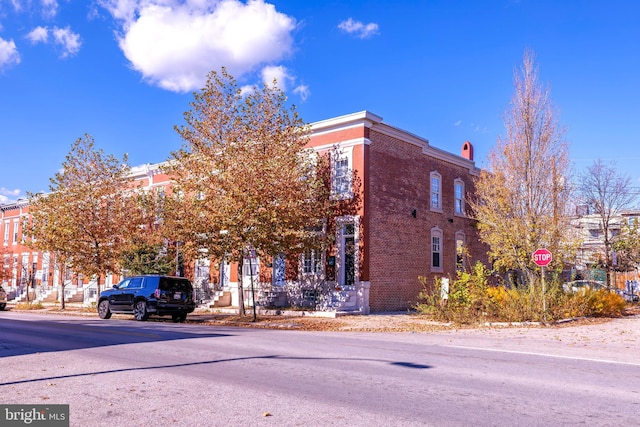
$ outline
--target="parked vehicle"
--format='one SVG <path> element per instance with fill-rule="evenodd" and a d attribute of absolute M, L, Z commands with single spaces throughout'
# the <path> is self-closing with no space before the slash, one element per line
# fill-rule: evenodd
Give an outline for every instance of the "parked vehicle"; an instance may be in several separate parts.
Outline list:
<path fill-rule="evenodd" d="M 135 319 L 141 321 L 147 320 L 150 315 L 171 315 L 174 322 L 185 322 L 188 313 L 194 312 L 195 307 L 194 292 L 193 287 L 189 280 L 185 278 L 156 275 L 126 277 L 111 289 L 101 292 L 98 302 L 98 313 L 100 318 L 109 319 L 113 313 L 133 314 Z"/>
<path fill-rule="evenodd" d="M 621 296 L 628 302 L 636 302 L 640 301 L 640 296 L 634 293 L 629 292 L 626 290 L 620 289 L 616 289 L 616 293 Z"/>
<path fill-rule="evenodd" d="M 596 290 L 607 289 L 606 283 L 600 281 L 590 280 L 577 280 L 575 281 L 569 282 L 562 284 L 564 292 L 574 292 L 583 291 L 588 288 L 592 290 Z"/>
<path fill-rule="evenodd" d="M 2 286 L 0 286 L 0 310 L 4 310 L 6 308 L 7 300 L 7 294 L 5 290 L 4 290 Z"/>

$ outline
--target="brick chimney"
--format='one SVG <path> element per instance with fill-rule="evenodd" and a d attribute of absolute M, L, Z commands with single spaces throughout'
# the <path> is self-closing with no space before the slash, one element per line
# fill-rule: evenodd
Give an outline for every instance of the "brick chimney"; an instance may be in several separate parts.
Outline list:
<path fill-rule="evenodd" d="M 465 141 L 462 147 L 462 149 L 461 156 L 466 159 L 473 161 L 474 159 L 473 147 L 471 143 L 469 141 Z"/>

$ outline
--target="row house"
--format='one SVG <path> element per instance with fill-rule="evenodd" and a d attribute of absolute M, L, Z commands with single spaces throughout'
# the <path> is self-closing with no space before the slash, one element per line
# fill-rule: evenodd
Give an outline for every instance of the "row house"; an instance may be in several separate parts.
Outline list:
<path fill-rule="evenodd" d="M 428 140 L 382 122 L 382 118 L 368 111 L 351 114 L 312 123 L 309 146 L 318 152 L 330 154 L 332 171 L 332 197 L 359 200 L 357 210 L 336 218 L 335 244 L 332 248 L 307 251 L 295 259 L 274 258 L 270 260 L 246 259 L 240 271 L 222 260 L 196 260 L 187 272 L 199 291 L 199 300 L 208 302 L 220 298 L 228 305 L 237 306 L 239 283 L 243 284 L 245 301 L 252 305 L 254 294 L 248 293 L 252 283 L 258 283 L 256 304 L 314 306 L 322 299 L 322 308 L 363 313 L 408 309 L 414 305 L 421 290 L 420 276 L 430 283 L 441 277 L 453 278 L 458 270 L 477 261 L 487 262 L 487 247 L 479 241 L 467 200 L 474 190 L 474 180 L 480 173 L 474 162 L 472 144 L 464 141 L 459 155 L 433 147 Z M 1 205 L 5 268 L 4 285 L 14 290 L 27 283 L 42 287 L 54 287 L 64 281 L 78 289 L 91 285 L 89 281 L 68 272 L 59 272 L 48 255 L 31 251 L 22 244 L 20 230 L 22 219 L 29 214 L 25 200 Z M 130 172 L 145 190 L 161 193 L 169 190 L 171 179 L 164 173 L 160 164 L 135 166 Z M 108 275 L 104 283 L 108 286 L 120 278 Z M 96 294 L 83 292 L 90 300 Z"/>

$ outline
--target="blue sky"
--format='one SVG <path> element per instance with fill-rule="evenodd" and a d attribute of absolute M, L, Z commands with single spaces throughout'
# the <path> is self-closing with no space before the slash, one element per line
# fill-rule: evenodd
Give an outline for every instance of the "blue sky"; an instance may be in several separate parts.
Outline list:
<path fill-rule="evenodd" d="M 193 91 L 202 87 L 207 72 L 224 66 L 245 86 L 276 78 L 307 123 L 367 109 L 383 117 L 385 122 L 428 139 L 432 145 L 458 154 L 465 139 L 474 143 L 477 166 L 484 167 L 487 153 L 504 132 L 503 114 L 513 92 L 513 70 L 521 64 L 525 48 L 534 50 L 542 82 L 548 84 L 562 124 L 566 127 L 574 169 L 578 173 L 596 159 L 615 162 L 621 173 L 630 174 L 635 186 L 640 186 L 640 73 L 640 2 L 629 0 L 592 1 L 522 0 L 337 1 L 135 0 L 0 0 L 0 201 L 14 200 L 31 192 L 48 190 L 49 180 L 60 167 L 73 141 L 89 132 L 100 149 L 120 157 L 127 152 L 132 166 L 163 161 L 182 144 L 173 126 L 183 124 L 183 113 L 188 110 Z"/>

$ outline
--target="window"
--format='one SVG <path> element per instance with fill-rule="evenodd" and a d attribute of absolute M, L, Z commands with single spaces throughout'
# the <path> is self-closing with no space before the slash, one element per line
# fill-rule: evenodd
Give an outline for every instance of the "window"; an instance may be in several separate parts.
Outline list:
<path fill-rule="evenodd" d="M 257 257 L 255 258 L 244 258 L 243 263 L 242 269 L 242 273 L 244 277 L 258 276 L 260 269 L 260 261 Z"/>
<path fill-rule="evenodd" d="M 465 235 L 462 231 L 455 232 L 456 256 L 456 270 L 461 271 L 464 269 L 465 249 Z"/>
<path fill-rule="evenodd" d="M 125 289 L 129 287 L 131 280 L 129 278 L 122 281 L 117 285 L 119 289 Z"/>
<path fill-rule="evenodd" d="M 348 198 L 352 196 L 352 166 L 351 164 L 352 148 L 345 150 L 341 150 L 337 149 L 331 154 L 332 158 L 332 166 L 331 170 L 332 180 L 332 186 L 331 190 L 332 196 L 339 198 Z"/>
<path fill-rule="evenodd" d="M 15 244 L 18 242 L 18 233 L 19 223 L 19 219 L 14 219 L 13 224 L 13 238 L 12 243 Z"/>
<path fill-rule="evenodd" d="M 303 274 L 315 274 L 322 273 L 323 266 L 322 259 L 322 251 L 315 249 L 306 249 L 303 255 Z"/>
<path fill-rule="evenodd" d="M 349 193 L 350 189 L 349 168 L 348 159 L 344 158 L 340 158 L 335 160 L 334 167 L 334 191 L 336 195 L 344 195 Z"/>
<path fill-rule="evenodd" d="M 431 271 L 438 272 L 443 272 L 442 257 L 442 231 L 436 227 L 431 230 Z"/>
<path fill-rule="evenodd" d="M 4 237 L 3 241 L 4 245 L 8 245 L 9 237 L 9 229 L 10 221 L 8 220 L 7 219 L 4 223 Z"/>
<path fill-rule="evenodd" d="M 455 215 L 465 215 L 464 196 L 464 183 L 461 179 L 456 179 L 454 183 L 455 208 Z"/>
<path fill-rule="evenodd" d="M 442 207 L 441 206 L 441 175 L 436 172 L 432 172 L 430 176 L 430 197 L 431 201 L 430 204 L 431 210 L 441 211 Z"/>
<path fill-rule="evenodd" d="M 135 277 L 130 280 L 127 287 L 130 288 L 142 288 L 142 285 L 143 281 L 141 277 Z"/>
<path fill-rule="evenodd" d="M 590 237 L 594 238 L 598 238 L 602 236 L 603 233 L 598 229 L 589 229 Z"/>

